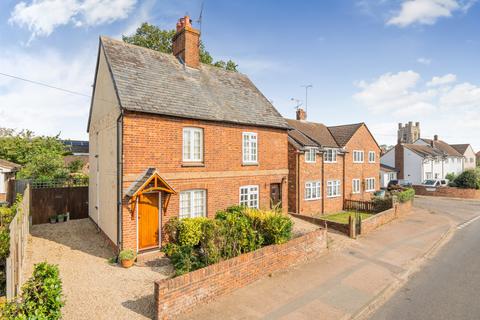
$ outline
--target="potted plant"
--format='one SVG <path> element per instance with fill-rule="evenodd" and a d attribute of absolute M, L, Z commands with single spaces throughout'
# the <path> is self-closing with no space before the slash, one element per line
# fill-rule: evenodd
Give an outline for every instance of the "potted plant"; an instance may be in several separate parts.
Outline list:
<path fill-rule="evenodd" d="M 50 216 L 49 219 L 50 223 L 52 224 L 56 223 L 57 219 L 57 217 L 55 216 Z"/>
<path fill-rule="evenodd" d="M 120 260 L 122 267 L 126 268 L 130 268 L 133 264 L 135 259 L 135 254 L 133 250 L 131 249 L 125 249 L 120 252 L 119 255 L 118 259 Z"/>
<path fill-rule="evenodd" d="M 60 213 L 57 217 L 58 222 L 64 222 L 65 220 L 65 215 L 61 214 Z"/>

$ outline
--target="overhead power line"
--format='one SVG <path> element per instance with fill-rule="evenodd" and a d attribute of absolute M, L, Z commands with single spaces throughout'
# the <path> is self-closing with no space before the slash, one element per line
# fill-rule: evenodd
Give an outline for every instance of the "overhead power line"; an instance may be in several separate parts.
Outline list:
<path fill-rule="evenodd" d="M 34 84 L 46 87 L 64 92 L 75 95 L 82 96 L 87 98 L 91 98 L 91 95 L 86 94 L 55 86 L 40 82 L 39 81 L 31 80 L 17 76 L 0 72 L 0 75 L 23 81 Z"/>

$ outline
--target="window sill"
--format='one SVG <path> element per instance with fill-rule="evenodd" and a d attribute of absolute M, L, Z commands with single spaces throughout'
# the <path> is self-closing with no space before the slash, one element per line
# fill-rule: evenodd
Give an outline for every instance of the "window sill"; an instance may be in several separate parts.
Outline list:
<path fill-rule="evenodd" d="M 352 163 L 357 164 L 363 164 L 364 162 L 355 161 Z"/>
<path fill-rule="evenodd" d="M 375 190 L 365 190 L 366 193 L 370 193 L 375 192 Z"/>
<path fill-rule="evenodd" d="M 257 163 L 242 163 L 242 166 L 259 166 L 259 165 L 258 161 Z"/>
<path fill-rule="evenodd" d="M 314 201 L 321 200 L 321 198 L 315 198 L 311 199 L 304 199 L 304 201 Z"/>
<path fill-rule="evenodd" d="M 338 162 L 336 161 L 324 161 L 325 164 L 335 164 Z"/>
<path fill-rule="evenodd" d="M 333 196 L 328 196 L 326 197 L 330 199 L 333 198 L 338 198 L 342 196 L 340 195 L 337 195 Z"/>
<path fill-rule="evenodd" d="M 205 164 L 202 162 L 184 162 L 180 165 L 183 167 L 205 167 Z"/>

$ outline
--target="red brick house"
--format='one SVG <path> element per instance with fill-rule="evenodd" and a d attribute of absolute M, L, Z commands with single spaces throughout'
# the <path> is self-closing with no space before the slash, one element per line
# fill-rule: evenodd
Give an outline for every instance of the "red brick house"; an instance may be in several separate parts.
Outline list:
<path fill-rule="evenodd" d="M 292 129 L 289 133 L 288 156 L 289 171 L 288 186 L 288 203 L 289 211 L 304 214 L 312 214 L 340 212 L 343 208 L 344 199 L 363 200 L 369 200 L 373 192 L 379 189 L 380 155 L 380 148 L 367 126 L 363 123 L 328 127 L 320 123 L 306 121 L 306 113 L 300 108 L 297 112 L 297 120 L 286 120 Z"/>
<path fill-rule="evenodd" d="M 88 128 L 90 139 L 90 201 L 89 215 L 110 240 L 116 248 L 131 248 L 137 251 L 157 249 L 166 241 L 163 228 L 170 217 L 214 216 L 217 211 L 235 204 L 267 208 L 273 203 L 282 203 L 286 213 L 288 166 L 288 125 L 278 112 L 246 76 L 240 73 L 228 71 L 199 63 L 199 31 L 191 27 L 189 17 L 179 20 L 173 46 L 174 54 L 170 55 L 104 37 L 100 38 L 96 75 Z"/>

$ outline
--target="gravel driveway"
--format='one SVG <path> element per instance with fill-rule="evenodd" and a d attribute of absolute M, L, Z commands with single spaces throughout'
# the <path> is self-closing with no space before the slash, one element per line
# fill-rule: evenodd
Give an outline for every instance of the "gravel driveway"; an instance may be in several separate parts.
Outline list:
<path fill-rule="evenodd" d="M 164 260 L 159 259 L 127 269 L 107 263 L 113 254 L 92 222 L 88 219 L 81 219 L 62 223 L 37 225 L 32 227 L 27 250 L 27 263 L 25 279 L 31 275 L 34 264 L 43 261 L 59 265 L 66 301 L 66 305 L 63 309 L 64 319 L 149 319 L 153 317 L 154 301 L 153 302 L 154 281 L 167 277 L 171 272 L 171 266 Z"/>

